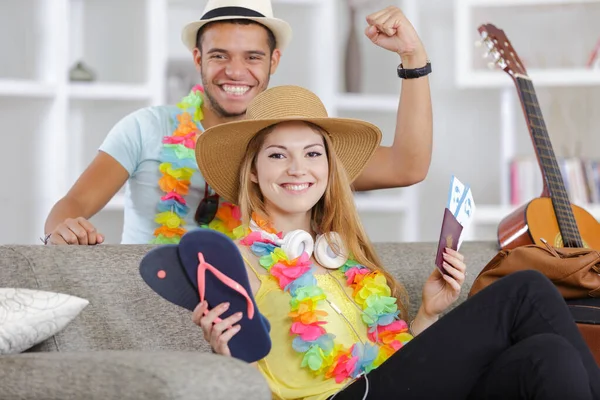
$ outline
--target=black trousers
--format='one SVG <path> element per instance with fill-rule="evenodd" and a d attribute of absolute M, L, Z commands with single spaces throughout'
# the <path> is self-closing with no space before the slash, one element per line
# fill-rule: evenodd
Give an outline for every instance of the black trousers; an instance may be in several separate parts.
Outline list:
<path fill-rule="evenodd" d="M 368 399 L 464 399 L 468 400 L 481 399 L 556 399 L 565 400 L 600 399 L 600 370 L 582 337 L 560 293 L 546 277 L 536 271 L 521 271 L 502 278 L 457 307 L 419 335 L 397 352 L 378 368 L 367 375 L 367 381 L 362 377 L 334 396 L 335 400 L 363 399 L 368 384 Z"/>

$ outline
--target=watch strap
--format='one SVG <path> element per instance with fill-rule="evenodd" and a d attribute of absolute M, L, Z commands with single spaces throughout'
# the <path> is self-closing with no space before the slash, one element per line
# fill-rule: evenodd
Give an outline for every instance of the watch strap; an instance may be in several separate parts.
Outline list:
<path fill-rule="evenodd" d="M 430 61 L 427 61 L 426 65 L 423 67 L 411 69 L 405 69 L 401 63 L 397 69 L 398 77 L 405 79 L 412 79 L 417 78 L 428 75 L 432 72 L 431 63 Z"/>

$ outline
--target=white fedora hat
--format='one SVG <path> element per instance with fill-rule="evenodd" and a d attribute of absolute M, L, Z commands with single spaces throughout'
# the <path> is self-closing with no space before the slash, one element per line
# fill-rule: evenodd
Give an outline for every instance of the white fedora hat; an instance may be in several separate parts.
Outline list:
<path fill-rule="evenodd" d="M 255 21 L 263 25 L 272 31 L 275 37 L 277 49 L 283 50 L 291 40 L 292 34 L 291 26 L 287 22 L 273 17 L 271 0 L 208 0 L 203 15 L 199 21 L 195 21 L 188 24 L 183 28 L 182 35 L 182 41 L 191 52 L 196 46 L 197 31 L 206 24 L 213 21 L 237 19 L 246 19 Z"/>

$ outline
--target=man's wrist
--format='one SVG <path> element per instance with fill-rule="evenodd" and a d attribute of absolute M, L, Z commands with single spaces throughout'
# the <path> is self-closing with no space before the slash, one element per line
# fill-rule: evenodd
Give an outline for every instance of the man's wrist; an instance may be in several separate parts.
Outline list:
<path fill-rule="evenodd" d="M 407 69 L 411 69 L 422 68 L 427 64 L 429 60 L 426 52 L 422 51 L 423 52 L 418 52 L 407 55 L 408 54 L 399 54 L 401 64 L 402 64 L 403 68 Z"/>
<path fill-rule="evenodd" d="M 397 76 L 405 80 L 409 80 L 424 77 L 428 75 L 432 72 L 431 64 L 424 50 L 415 53 L 405 54 L 399 54 L 401 61 L 397 68 Z"/>

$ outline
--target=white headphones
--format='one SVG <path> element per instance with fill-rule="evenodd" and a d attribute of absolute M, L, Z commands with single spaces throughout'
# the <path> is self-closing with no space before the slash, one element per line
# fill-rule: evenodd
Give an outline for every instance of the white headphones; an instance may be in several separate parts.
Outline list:
<path fill-rule="evenodd" d="M 293 259 L 299 257 L 303 252 L 307 253 L 309 257 L 314 254 L 315 258 L 319 264 L 328 269 L 337 269 L 344 265 L 348 259 L 346 247 L 343 246 L 341 238 L 338 233 L 332 232 L 328 234 L 322 234 L 317 236 L 316 242 L 314 242 L 311 236 L 308 232 L 301 230 L 289 231 L 282 240 L 275 234 L 266 232 L 261 230 L 253 220 L 249 223 L 251 231 L 261 231 L 262 235 L 275 243 L 283 249 L 289 259 Z M 333 250 L 327 241 L 326 236 L 329 237 L 331 243 L 334 248 Z"/>

